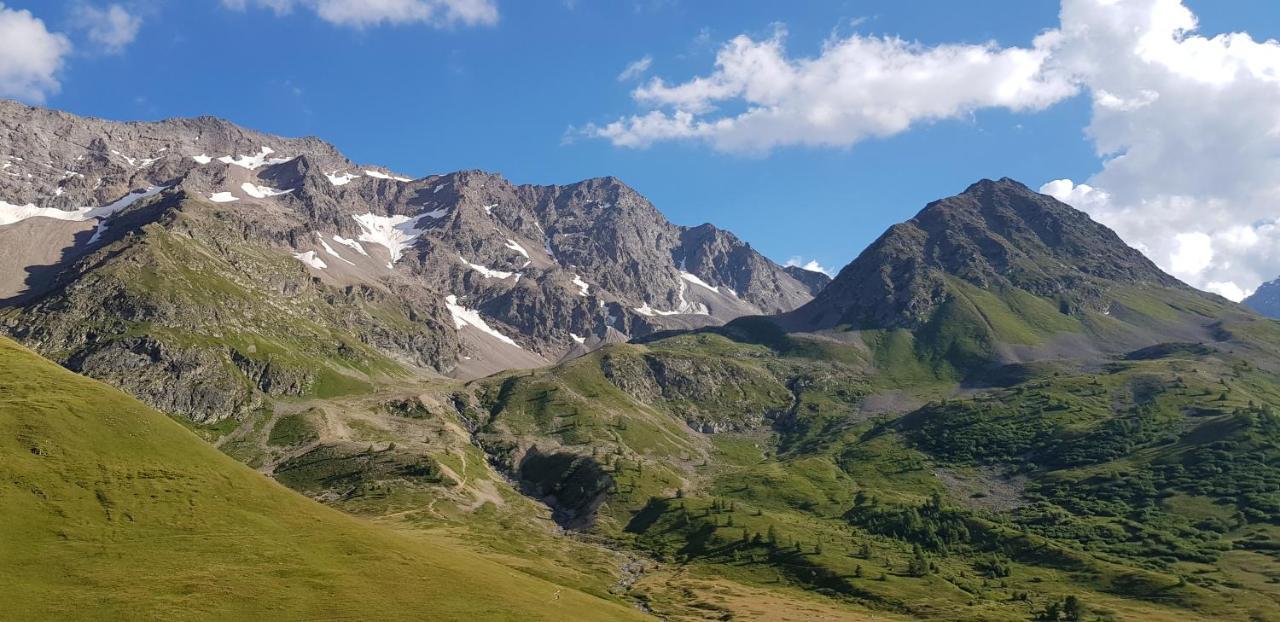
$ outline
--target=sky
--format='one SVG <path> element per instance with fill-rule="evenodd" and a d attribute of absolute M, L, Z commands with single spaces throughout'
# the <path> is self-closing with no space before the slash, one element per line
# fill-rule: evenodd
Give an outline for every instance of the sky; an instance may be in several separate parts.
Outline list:
<path fill-rule="evenodd" d="M 111 120 L 144 120 L 210 114 L 265 132 L 326 138 L 354 160 L 415 176 L 473 168 L 499 172 L 516 183 L 563 183 L 612 174 L 635 188 L 678 224 L 711 222 L 734 232 L 773 259 L 837 271 L 889 226 L 982 178 L 1011 177 L 1081 208 L 1183 281 L 1237 300 L 1280 273 L 1280 5 L 1273 0 L 991 0 L 966 4 L 949 0 L 790 2 L 731 0 L 0 0 L 0 96 Z"/>

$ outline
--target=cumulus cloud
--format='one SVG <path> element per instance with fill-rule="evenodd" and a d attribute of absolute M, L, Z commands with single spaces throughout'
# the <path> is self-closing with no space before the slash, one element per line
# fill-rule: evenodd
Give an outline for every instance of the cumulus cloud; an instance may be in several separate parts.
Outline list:
<path fill-rule="evenodd" d="M 814 57 L 789 56 L 783 29 L 768 38 L 735 37 L 719 49 L 713 70 L 684 81 L 651 80 L 632 91 L 639 112 L 576 131 L 624 147 L 639 148 L 666 141 L 702 142 L 724 152 L 759 153 L 786 146 L 848 147 L 869 138 L 891 136 L 919 124 L 961 117 L 982 109 L 1037 111 L 1081 92 L 1091 98 L 1092 116 L 1086 132 L 1100 159 L 1101 170 L 1084 181 L 1054 180 L 1041 189 L 1093 215 L 1166 270 L 1192 284 L 1237 299 L 1280 272 L 1280 41 L 1255 39 L 1247 33 L 1200 34 L 1195 14 L 1179 0 L 1062 0 L 1058 27 L 1038 34 L 1029 47 L 945 44 L 928 46 L 892 37 L 853 35 L 828 39 Z"/>
<path fill-rule="evenodd" d="M 112 4 L 103 9 L 89 4 L 82 3 L 74 6 L 72 10 L 72 22 L 75 28 L 85 31 L 89 40 L 100 47 L 107 53 L 116 54 L 120 53 L 135 40 L 142 24 L 142 18 L 131 13 L 119 4 Z"/>
<path fill-rule="evenodd" d="M 1178 0 L 1132 0 L 1125 2 L 1064 0 L 1061 12 L 1060 39 L 1049 63 L 1055 71 L 1073 76 L 1092 96 L 1092 119 L 1086 131 L 1103 161 L 1102 169 L 1081 185 L 1058 179 L 1041 190 L 1090 213 L 1171 273 L 1193 285 L 1238 301 L 1261 283 L 1280 275 L 1280 229 L 1276 226 L 1280 194 L 1280 42 L 1255 40 L 1246 33 L 1199 35 L 1196 16 Z"/>
<path fill-rule="evenodd" d="M 1045 69 L 1045 62 L 1058 36 L 1051 32 L 1037 37 L 1031 48 L 999 47 L 994 44 L 925 46 L 892 37 L 870 37 L 857 34 L 826 41 L 816 58 L 793 58 L 785 52 L 786 31 L 779 27 L 770 38 L 759 40 L 746 35 L 736 36 L 717 52 L 714 72 L 672 85 L 657 77 L 633 91 L 633 98 L 649 110 L 602 125 L 588 125 L 583 132 L 624 147 L 643 147 L 660 141 L 686 139 L 705 141 L 721 151 L 759 152 L 786 145 L 846 146 L 868 138 L 897 134 L 918 123 L 961 117 L 981 108 L 1000 107 L 1016 110 L 1039 110 L 1075 93 L 1076 85 Z"/>
<path fill-rule="evenodd" d="M 42 103 L 48 95 L 58 92 L 60 85 L 58 75 L 64 65 L 65 58 L 71 51 L 72 47 L 66 36 L 49 32 L 43 22 L 28 11 L 9 9 L 0 1 L 0 40 L 5 42 L 0 48 L 0 96 L 11 97 L 35 103 Z"/>
<path fill-rule="evenodd" d="M 315 12 L 320 18 L 333 24 L 361 28 L 386 24 L 424 23 L 435 27 L 492 25 L 498 22 L 498 10 L 494 0 L 222 0 L 222 4 L 230 9 L 244 10 L 252 6 L 266 8 L 278 14 L 286 14 L 299 7 Z"/>
<path fill-rule="evenodd" d="M 646 73 L 649 69 L 652 63 L 652 56 L 646 55 L 641 58 L 627 65 L 621 73 L 617 76 L 617 80 L 621 82 L 629 81 L 638 78 Z"/>
<path fill-rule="evenodd" d="M 810 260 L 806 262 L 801 256 L 791 256 L 784 265 L 790 267 L 798 267 L 804 270 L 823 273 L 830 277 L 834 276 L 832 272 L 823 266 L 816 260 Z"/>

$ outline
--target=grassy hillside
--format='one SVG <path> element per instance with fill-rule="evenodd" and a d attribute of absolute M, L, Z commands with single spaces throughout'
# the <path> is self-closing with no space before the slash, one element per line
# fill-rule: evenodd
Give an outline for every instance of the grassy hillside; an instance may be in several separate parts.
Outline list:
<path fill-rule="evenodd" d="M 360 396 L 278 400 L 223 439 L 222 449 L 296 489 L 344 510 L 468 545 L 530 574 L 610 600 L 625 595 L 669 619 L 694 620 L 814 612 L 815 619 L 869 616 L 954 620 L 1028 620 L 1082 602 L 1086 620 L 1274 620 L 1280 597 L 1280 503 L 1280 426 L 1270 405 L 1280 404 L 1280 325 L 1186 292 L 1120 291 L 1106 313 L 1069 314 L 1023 291 L 990 292 L 963 286 L 925 328 L 789 336 L 764 319 L 612 346 L 551 368 L 502 374 L 463 385 L 446 381 L 390 384 Z M 1155 342 L 1163 334 L 1201 340 Z"/>
<path fill-rule="evenodd" d="M 0 596 L 5 616 L 15 619 L 400 619 L 623 620 L 643 617 L 625 606 L 556 585 L 486 559 L 440 539 L 372 524 L 323 506 L 290 491 L 220 453 L 175 422 L 114 389 L 66 371 L 7 340 L 0 340 Z"/>
<path fill-rule="evenodd" d="M 925 331 L 867 331 L 838 336 L 786 336 L 754 321 L 609 348 L 547 370 L 504 375 L 473 384 L 481 403 L 479 439 L 537 497 L 547 495 L 573 525 L 635 548 L 683 574 L 682 595 L 654 580 L 640 582 L 631 592 L 662 614 L 698 619 L 751 611 L 751 604 L 689 587 L 728 581 L 782 598 L 792 590 L 824 595 L 839 606 L 922 619 L 1027 621 L 1082 602 L 1088 620 L 1279 619 L 1280 591 L 1280 417 L 1270 405 L 1280 403 L 1277 324 L 1174 292 L 1164 298 L 1134 290 L 1108 314 L 1085 318 L 1096 326 L 1054 318 L 1042 301 L 969 291 L 964 314 L 944 308 Z M 1098 340 L 1101 326 L 1137 343 L 1144 331 L 1159 334 L 1200 331 L 1216 341 L 1159 343 L 1114 356 L 1075 347 L 1030 363 L 1001 363 L 998 352 L 1012 346 L 1039 347 L 1075 334 Z M 965 335 L 981 384 L 963 384 L 936 356 L 941 335 Z"/>

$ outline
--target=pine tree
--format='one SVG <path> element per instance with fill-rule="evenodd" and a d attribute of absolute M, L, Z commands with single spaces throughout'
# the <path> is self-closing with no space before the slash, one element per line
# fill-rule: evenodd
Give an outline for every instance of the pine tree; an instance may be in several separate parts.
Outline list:
<path fill-rule="evenodd" d="M 913 545 L 913 556 L 908 565 L 908 574 L 917 577 L 922 577 L 929 574 L 930 566 L 929 562 L 925 556 L 923 551 L 919 545 Z"/>
<path fill-rule="evenodd" d="M 1078 622 L 1084 617 L 1084 609 L 1080 600 L 1075 595 L 1068 595 L 1063 602 L 1062 611 L 1066 620 L 1073 622 Z"/>

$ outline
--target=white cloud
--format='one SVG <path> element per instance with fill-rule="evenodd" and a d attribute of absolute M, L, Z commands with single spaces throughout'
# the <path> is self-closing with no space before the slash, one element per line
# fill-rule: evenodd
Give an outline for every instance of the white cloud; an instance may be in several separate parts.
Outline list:
<path fill-rule="evenodd" d="M 41 104 L 48 95 L 58 92 L 60 88 L 58 74 L 64 66 L 64 57 L 70 53 L 72 47 L 65 35 L 48 32 L 43 21 L 33 16 L 29 11 L 9 9 L 0 1 L 0 41 L 5 42 L 0 47 L 0 96 L 10 97 Z"/>
<path fill-rule="evenodd" d="M 1214 255 L 1212 239 L 1209 235 L 1199 232 L 1179 233 L 1173 236 L 1174 249 L 1168 259 L 1167 264 L 1174 275 L 1184 278 L 1193 279 L 1203 273 L 1211 265 Z"/>
<path fill-rule="evenodd" d="M 272 10 L 278 14 L 288 13 L 298 6 L 313 11 L 321 18 L 333 24 L 361 28 L 386 24 L 424 23 L 436 27 L 492 25 L 498 22 L 498 10 L 494 0 L 221 0 L 224 6 L 237 10 L 244 10 L 252 5 Z"/>
<path fill-rule="evenodd" d="M 120 53 L 135 40 L 142 23 L 141 17 L 132 14 L 119 4 L 112 4 L 104 8 L 82 3 L 76 5 L 72 11 L 72 22 L 75 27 L 85 31 L 90 41 L 99 46 L 107 53 Z"/>
<path fill-rule="evenodd" d="M 629 81 L 640 77 L 648 71 L 652 63 L 652 56 L 646 55 L 641 58 L 627 65 L 622 72 L 620 72 L 616 79 L 621 82 Z"/>
<path fill-rule="evenodd" d="M 1280 41 L 1255 39 L 1247 33 L 1200 35 L 1195 15 L 1178 0 L 1062 0 L 1058 28 L 1041 32 L 1029 47 L 945 44 L 929 46 L 889 37 L 855 35 L 828 39 L 814 57 L 788 56 L 783 30 L 765 39 L 739 35 L 719 49 L 713 70 L 684 81 L 652 80 L 632 91 L 640 112 L 578 131 L 623 147 L 642 147 L 665 141 L 701 142 L 723 152 L 758 153 L 794 145 L 846 148 L 870 137 L 892 136 L 919 124 L 965 116 L 986 108 L 1034 112 L 1083 91 L 1092 99 L 1092 116 L 1086 132 L 1100 159 L 1101 170 L 1080 184 L 1057 179 L 1043 189 L 1086 211 L 1167 270 L 1190 283 L 1235 297 L 1280 273 Z"/>
<path fill-rule="evenodd" d="M 1194 14 L 1178 0 L 1132 0 L 1120 3 L 1101 0 L 1064 0 L 1061 12 L 1061 38 L 1049 63 L 1054 71 L 1070 74 L 1092 94 L 1093 115 L 1087 132 L 1103 162 L 1101 171 L 1079 186 L 1064 179 L 1046 184 L 1042 190 L 1080 208 L 1110 227 L 1167 271 L 1194 285 L 1237 300 L 1280 273 L 1280 146 L 1280 42 L 1255 40 L 1247 33 L 1200 35 Z"/>
<path fill-rule="evenodd" d="M 779 28 L 772 37 L 760 40 L 740 34 L 718 50 L 713 73 L 673 85 L 657 77 L 633 92 L 634 99 L 649 110 L 602 125 L 589 125 L 584 131 L 587 135 L 607 139 L 619 146 L 643 147 L 659 141 L 686 139 L 704 141 L 723 151 L 760 152 L 787 145 L 847 146 L 867 138 L 897 134 L 918 123 L 961 117 L 981 108 L 1000 107 L 1015 110 L 1039 110 L 1077 92 L 1074 84 L 1043 68 L 1057 37 L 1052 31 L 1037 38 L 1031 48 L 1001 48 L 994 44 L 925 46 L 890 37 L 869 37 L 856 34 L 826 41 L 818 57 L 790 58 L 784 48 L 786 32 Z M 725 113 L 724 106 L 738 111 Z"/>
<path fill-rule="evenodd" d="M 810 260 L 806 262 L 801 256 L 793 256 L 788 259 L 784 265 L 790 267 L 799 267 L 804 270 L 823 273 L 830 277 L 834 276 L 831 271 L 824 267 L 816 260 Z"/>
<path fill-rule="evenodd" d="M 1254 290 L 1248 290 L 1242 289 L 1233 282 L 1207 282 L 1204 287 L 1205 290 L 1222 296 L 1230 300 L 1238 302 L 1252 294 Z"/>

